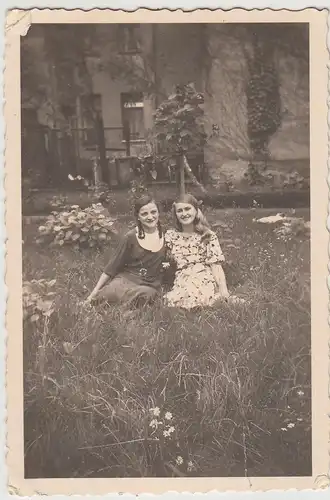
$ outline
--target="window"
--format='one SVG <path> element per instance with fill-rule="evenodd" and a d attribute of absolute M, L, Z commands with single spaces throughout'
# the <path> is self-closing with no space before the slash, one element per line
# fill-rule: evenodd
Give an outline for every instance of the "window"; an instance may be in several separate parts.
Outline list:
<path fill-rule="evenodd" d="M 144 110 L 143 93 L 122 93 L 121 96 L 122 122 L 124 127 L 125 128 L 129 129 L 130 140 L 133 141 L 140 140 L 144 140 L 145 133 L 144 122 Z"/>
<path fill-rule="evenodd" d="M 140 28 L 140 24 L 134 23 L 130 24 L 122 24 L 118 25 L 118 38 L 119 52 L 123 54 L 128 53 L 136 53 L 140 52 L 139 34 Z"/>

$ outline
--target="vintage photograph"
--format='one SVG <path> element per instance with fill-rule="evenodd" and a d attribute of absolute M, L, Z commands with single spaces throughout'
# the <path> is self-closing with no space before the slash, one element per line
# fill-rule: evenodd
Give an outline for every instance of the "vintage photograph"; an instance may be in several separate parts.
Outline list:
<path fill-rule="evenodd" d="M 311 471 L 309 169 L 309 24 L 132 24 L 34 25 L 21 40 L 22 158 L 25 472 L 27 477 L 84 477 L 261 476 L 311 475 Z"/>
<path fill-rule="evenodd" d="M 24 479 L 245 478 L 247 486 L 255 478 L 303 478 L 314 476 L 312 401 L 312 361 L 311 254 L 311 183 L 318 166 L 311 161 L 311 27 L 309 22 L 272 22 L 266 16 L 257 22 L 131 22 L 75 22 L 33 22 L 19 39 L 21 223 L 22 231 L 22 380 L 24 404 Z"/>

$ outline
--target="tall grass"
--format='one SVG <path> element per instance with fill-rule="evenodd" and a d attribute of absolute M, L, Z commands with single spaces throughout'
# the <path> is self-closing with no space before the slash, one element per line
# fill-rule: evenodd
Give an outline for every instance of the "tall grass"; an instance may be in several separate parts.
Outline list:
<path fill-rule="evenodd" d="M 43 250 L 33 245 L 33 227 L 26 231 L 24 250 L 24 273 L 26 278 L 49 277 L 57 279 L 57 310 L 50 319 L 40 323 L 24 325 L 25 455 L 26 477 L 162 477 L 175 475 L 218 476 L 309 475 L 311 471 L 310 372 L 309 241 L 296 239 L 286 242 L 277 241 L 269 228 L 258 229 L 249 215 L 229 217 L 227 230 L 218 236 L 225 241 L 223 251 L 234 263 L 227 270 L 230 284 L 249 300 L 245 305 L 226 305 L 190 312 L 164 308 L 161 298 L 155 306 L 138 311 L 133 317 L 124 316 L 121 309 L 107 306 L 86 310 L 81 302 L 96 281 L 105 260 L 105 255 Z M 165 412 L 173 414 L 170 423 L 175 429 L 169 437 L 163 434 Z M 156 427 L 149 424 L 155 419 L 152 408 L 159 408 L 163 423 Z"/>

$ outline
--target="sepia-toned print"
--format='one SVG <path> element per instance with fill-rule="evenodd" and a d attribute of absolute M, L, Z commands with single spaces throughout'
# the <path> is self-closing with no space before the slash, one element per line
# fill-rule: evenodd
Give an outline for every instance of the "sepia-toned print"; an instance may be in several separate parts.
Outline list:
<path fill-rule="evenodd" d="M 7 135 L 6 168 L 7 175 L 8 275 L 8 429 L 10 486 L 23 494 L 191 491 L 305 488 L 318 487 L 326 482 L 327 345 L 326 144 L 326 19 L 324 11 L 278 12 L 181 12 L 41 11 L 13 12 L 7 23 L 6 109 Z"/>

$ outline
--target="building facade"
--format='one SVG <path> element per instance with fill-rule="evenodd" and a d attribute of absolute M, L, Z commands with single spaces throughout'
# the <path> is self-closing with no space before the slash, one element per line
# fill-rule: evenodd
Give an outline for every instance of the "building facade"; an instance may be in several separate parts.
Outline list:
<path fill-rule="evenodd" d="M 58 91 L 59 86 L 56 66 L 47 53 L 47 37 L 43 25 L 29 32 L 24 42 L 29 48 L 24 52 L 35 55 L 33 68 L 36 86 L 42 87 L 43 99 L 25 99 L 22 103 L 22 116 L 28 117 L 37 124 L 50 129 L 71 129 L 71 162 L 76 162 L 75 171 L 83 173 L 90 168 L 91 158 L 95 156 L 97 139 L 94 128 L 94 119 L 89 107 L 100 111 L 104 133 L 104 150 L 109 161 L 117 157 L 136 156 L 146 151 L 149 133 L 153 125 L 153 113 L 162 100 L 168 96 L 176 84 L 194 83 L 197 90 L 204 93 L 204 111 L 205 127 L 209 138 L 204 152 L 205 160 L 214 178 L 221 177 L 221 168 L 229 160 L 246 160 L 250 155 L 247 128 L 246 82 L 248 78 L 247 55 L 250 49 L 248 39 L 228 25 L 213 24 L 188 24 L 143 24 L 99 25 L 95 27 L 93 51 L 85 54 L 85 68 L 89 79 L 88 92 L 79 90 L 79 72 L 72 73 L 65 85 L 78 88 L 70 96 L 63 100 Z M 278 49 L 275 53 L 275 63 L 278 75 L 282 114 L 281 125 L 270 141 L 270 154 L 275 161 L 309 160 L 309 87 L 308 60 Z M 60 109 L 61 119 L 56 118 L 55 108 Z"/>

